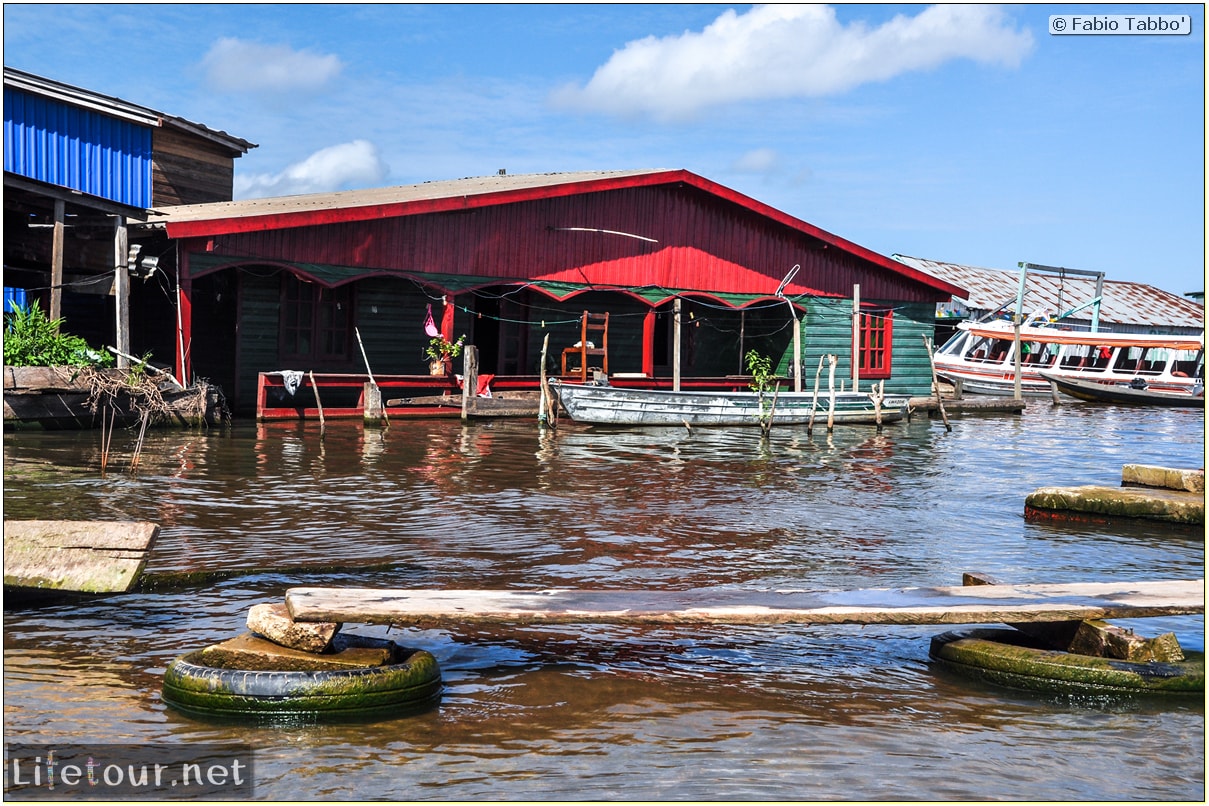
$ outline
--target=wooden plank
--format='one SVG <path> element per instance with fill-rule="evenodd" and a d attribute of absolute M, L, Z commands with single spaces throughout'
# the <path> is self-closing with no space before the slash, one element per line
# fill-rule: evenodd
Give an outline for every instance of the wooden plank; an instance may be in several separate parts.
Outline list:
<path fill-rule="evenodd" d="M 286 603 L 294 620 L 375 623 L 581 623 L 588 622 L 682 624 L 966 624 L 1062 621 L 1204 613 L 1204 579 L 1188 581 L 1125 582 L 817 591 L 791 590 L 748 590 L 712 588 L 677 591 L 609 590 L 552 590 L 530 591 L 469 590 L 402 590 L 354 588 L 294 588 L 287 591 Z"/>
<path fill-rule="evenodd" d="M 126 592 L 132 588 L 142 573 L 149 552 L 159 534 L 159 527 L 155 523 L 122 521 L 11 521 L 4 521 L 4 586 L 10 588 L 97 593 Z"/>

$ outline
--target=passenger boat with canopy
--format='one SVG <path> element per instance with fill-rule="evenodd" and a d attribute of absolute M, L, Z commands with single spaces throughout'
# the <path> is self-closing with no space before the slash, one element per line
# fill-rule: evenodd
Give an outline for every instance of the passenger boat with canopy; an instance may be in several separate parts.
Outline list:
<path fill-rule="evenodd" d="M 1193 389 L 1204 384 L 1204 334 L 1194 336 L 1078 331 L 1050 323 L 1043 315 L 1033 314 L 1020 328 L 1021 393 L 1025 395 L 1051 395 L 1051 382 L 1041 375 L 1126 385 L 1140 378 L 1152 392 L 1191 393 Z M 937 375 L 973 394 L 1006 395 L 1014 394 L 1016 375 L 1015 325 L 1002 319 L 988 322 L 962 323 L 954 336 L 935 355 Z"/>

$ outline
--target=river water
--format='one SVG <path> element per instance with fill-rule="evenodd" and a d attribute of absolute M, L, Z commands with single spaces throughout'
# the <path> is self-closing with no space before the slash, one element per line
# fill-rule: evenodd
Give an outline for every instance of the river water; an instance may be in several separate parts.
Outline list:
<path fill-rule="evenodd" d="M 258 727 L 205 722 L 168 709 L 159 697 L 163 670 L 174 656 L 243 633 L 248 609 L 299 585 L 485 588 L 687 588 L 719 586 L 825 589 L 959 585 L 965 570 L 1023 583 L 1202 578 L 1205 532 L 1148 524 L 1036 524 L 1023 521 L 1023 497 L 1041 485 L 1119 484 L 1123 463 L 1204 466 L 1204 413 L 1130 409 L 1032 401 L 1024 414 L 955 417 L 952 431 L 925 417 L 884 428 L 778 429 L 764 442 L 751 430 L 607 430 L 563 424 L 557 434 L 541 433 L 532 421 L 406 421 L 368 432 L 358 423 L 330 424 L 321 440 L 317 424 L 239 424 L 227 430 L 149 432 L 137 470 L 129 470 L 135 434 L 118 432 L 105 475 L 100 472 L 100 433 L 18 432 L 4 437 L 4 517 L 157 521 L 163 528 L 147 572 L 266 569 L 189 588 L 70 604 L 7 606 L 4 615 L 4 740 L 35 744 L 239 742 L 254 745 L 256 799 L 534 800 L 1205 800 L 1205 722 L 1203 698 L 1076 697 L 1011 691 L 951 676 L 928 661 L 928 639 L 944 628 L 871 626 L 622 627 L 618 626 L 393 628 L 388 636 L 436 655 L 446 680 L 440 705 L 426 713 L 364 724 Z M 1193 616 L 1121 622 L 1149 635 L 1174 630 L 1185 649 L 1204 649 L 1204 618 Z M 345 631 L 385 637 L 386 627 L 346 625 Z"/>

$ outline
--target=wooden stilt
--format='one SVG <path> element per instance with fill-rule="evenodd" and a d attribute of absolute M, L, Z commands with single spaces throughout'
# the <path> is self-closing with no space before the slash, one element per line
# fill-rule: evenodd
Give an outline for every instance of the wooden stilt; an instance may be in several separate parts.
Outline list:
<path fill-rule="evenodd" d="M 941 417 L 947 431 L 951 432 L 951 426 L 948 420 L 944 406 L 940 390 L 934 359 L 931 340 L 925 336 L 921 336 L 928 356 L 931 368 L 933 387 Z"/>
<path fill-rule="evenodd" d="M 829 366 L 829 390 L 830 404 L 829 408 L 827 429 L 830 434 L 834 429 L 834 419 L 836 402 L 835 395 L 835 383 L 834 385 L 837 357 L 833 354 L 827 355 Z"/>
<path fill-rule="evenodd" d="M 820 361 L 816 371 L 811 411 L 807 426 L 807 432 L 808 436 L 812 434 L 814 422 L 814 417 L 817 410 L 817 403 L 818 399 L 820 378 L 825 356 L 820 357 Z"/>
<path fill-rule="evenodd" d="M 871 396 L 874 403 L 875 413 L 875 421 L 877 429 L 880 433 L 883 425 L 882 420 L 882 402 L 884 399 L 884 380 L 879 383 L 872 384 Z"/>

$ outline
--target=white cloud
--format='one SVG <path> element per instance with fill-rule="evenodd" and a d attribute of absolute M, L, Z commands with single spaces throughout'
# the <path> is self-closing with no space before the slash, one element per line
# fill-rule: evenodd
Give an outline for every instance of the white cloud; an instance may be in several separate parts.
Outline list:
<path fill-rule="evenodd" d="M 783 161 L 780 155 L 776 150 L 769 148 L 760 148 L 748 152 L 740 156 L 732 165 L 732 170 L 742 173 L 761 174 L 769 174 L 781 170 L 783 166 Z"/>
<path fill-rule="evenodd" d="M 865 83 L 883 81 L 907 72 L 932 68 L 952 59 L 966 58 L 981 63 L 1016 67 L 1033 46 L 1033 37 L 1027 30 L 1014 30 L 998 8 L 990 6 L 932 6 L 912 18 L 899 15 L 875 29 L 858 22 L 842 26 L 831 7 L 814 5 L 760 5 L 741 15 L 728 9 L 702 31 L 661 38 L 649 37 L 628 43 L 599 68 L 584 87 L 569 86 L 556 92 L 553 100 L 566 106 L 626 116 L 646 114 L 662 120 L 685 119 L 706 107 L 740 101 L 823 96 L 843 92 Z"/>
<path fill-rule="evenodd" d="M 232 38 L 221 38 L 214 43 L 203 58 L 202 64 L 211 87 L 220 91 L 266 93 L 309 91 L 321 90 L 340 73 L 344 65 L 337 56 L 323 55 L 304 50 L 295 50 L 283 45 L 269 45 Z"/>
<path fill-rule="evenodd" d="M 235 175 L 234 180 L 234 196 L 238 199 L 334 191 L 380 184 L 388 174 L 388 168 L 381 158 L 375 145 L 365 139 L 325 148 L 275 174 Z"/>

